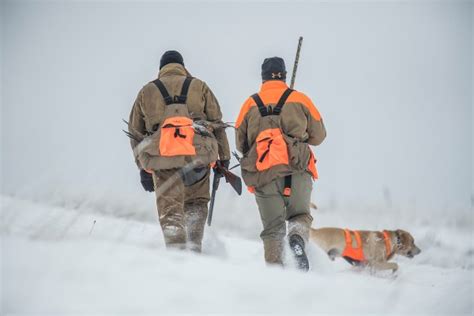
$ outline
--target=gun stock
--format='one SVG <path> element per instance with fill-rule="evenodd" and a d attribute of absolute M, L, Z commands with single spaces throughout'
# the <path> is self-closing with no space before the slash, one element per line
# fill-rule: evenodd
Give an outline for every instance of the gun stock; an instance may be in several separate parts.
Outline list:
<path fill-rule="evenodd" d="M 210 203 L 207 221 L 208 226 L 211 226 L 213 211 L 215 203 L 216 193 L 218 189 L 220 180 L 223 176 L 225 178 L 226 182 L 230 184 L 235 191 L 241 196 L 242 190 L 242 182 L 241 178 L 231 172 L 227 169 L 221 166 L 218 162 L 214 168 L 214 172 L 212 190 Z"/>

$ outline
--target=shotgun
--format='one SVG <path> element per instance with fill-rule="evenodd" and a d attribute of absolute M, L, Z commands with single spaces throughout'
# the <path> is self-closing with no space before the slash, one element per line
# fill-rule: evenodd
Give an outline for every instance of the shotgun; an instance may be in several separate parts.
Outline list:
<path fill-rule="evenodd" d="M 292 90 L 294 87 L 297 69 L 298 68 L 299 58 L 303 40 L 303 38 L 304 37 L 300 36 L 298 42 L 297 50 L 294 63 L 291 80 L 290 87 Z"/>
<path fill-rule="evenodd" d="M 207 222 L 208 226 L 211 226 L 212 219 L 215 200 L 221 177 L 224 177 L 227 183 L 229 183 L 232 187 L 240 196 L 242 192 L 242 183 L 241 178 L 231 172 L 226 168 L 218 161 L 213 169 L 214 173 L 211 197 L 208 215 Z"/>

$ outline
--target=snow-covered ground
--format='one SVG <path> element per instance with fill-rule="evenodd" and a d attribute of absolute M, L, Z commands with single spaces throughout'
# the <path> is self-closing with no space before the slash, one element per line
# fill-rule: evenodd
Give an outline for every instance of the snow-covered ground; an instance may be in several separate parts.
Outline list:
<path fill-rule="evenodd" d="M 474 223 L 473 162 L 473 45 L 474 5 L 472 1 L 302 1 L 281 0 L 179 1 L 20 1 L 0 0 L 0 113 L 1 299 L 0 314 L 29 315 L 155 314 L 318 314 L 473 314 Z M 156 78 L 161 54 L 170 48 L 180 51 L 191 74 L 206 81 L 220 101 L 224 121 L 235 122 L 242 102 L 260 87 L 260 65 L 265 57 L 282 56 L 290 73 L 298 37 L 305 36 L 295 87 L 312 98 L 322 114 L 329 137 L 316 150 L 320 177 L 311 196 L 320 209 L 313 212 L 313 227 L 331 226 L 376 230 L 401 228 L 412 233 L 422 253 L 414 259 L 397 258 L 400 268 L 396 275 L 367 273 L 353 268 L 340 259 L 333 263 L 317 247 L 310 245 L 311 270 L 307 275 L 291 269 L 266 268 L 263 261 L 260 220 L 253 196 L 246 192 L 239 198 L 224 184 L 219 188 L 212 228 L 206 229 L 203 255 L 169 251 L 164 248 L 153 195 L 142 190 L 128 141 L 122 130 L 138 91 L 147 82 Z M 228 130 L 230 146 L 235 149 L 234 133 Z"/>
<path fill-rule="evenodd" d="M 371 275 L 351 267 L 343 261 L 330 262 L 326 255 L 311 244 L 309 251 L 312 267 L 308 274 L 291 269 L 268 268 L 263 264 L 261 242 L 256 238 L 248 239 L 215 226 L 206 231 L 203 255 L 165 250 L 158 223 L 114 216 L 80 208 L 70 209 L 2 195 L 2 306 L 5 314 L 82 314 L 111 313 L 138 314 L 149 313 L 158 315 L 176 313 L 203 314 L 244 314 L 267 313 L 292 315 L 321 313 L 334 314 L 372 313 L 377 314 L 473 314 L 473 266 L 472 227 L 413 225 L 410 229 L 423 252 L 414 259 L 397 258 L 400 268 L 396 275 L 386 274 Z M 313 214 L 323 222 L 329 222 L 334 214 Z"/>

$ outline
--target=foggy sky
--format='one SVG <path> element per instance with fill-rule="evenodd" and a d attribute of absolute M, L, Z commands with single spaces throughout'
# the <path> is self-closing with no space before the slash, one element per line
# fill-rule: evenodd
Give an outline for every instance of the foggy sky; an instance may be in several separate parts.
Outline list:
<path fill-rule="evenodd" d="M 328 131 L 327 140 L 316 149 L 320 179 L 316 184 L 313 197 L 321 206 L 336 203 L 379 203 L 388 198 L 401 205 L 421 207 L 469 208 L 472 191 L 472 120 L 472 74 L 473 2 L 358 2 L 315 3 L 307 2 L 141 2 L 49 2 L 3 1 L 1 7 L 1 81 L 1 160 L 3 193 L 70 190 L 86 196 L 89 192 L 106 188 L 121 195 L 141 189 L 128 141 L 121 131 L 137 93 L 142 86 L 157 76 L 160 54 L 169 49 L 177 49 L 183 54 L 186 66 L 191 73 L 207 82 L 221 103 L 225 121 L 235 121 L 242 102 L 260 87 L 260 65 L 265 57 L 282 56 L 291 72 L 298 35 L 305 36 L 295 88 L 309 95 L 320 110 Z M 234 148 L 233 131 L 228 132 Z M 245 194 L 243 199 L 253 200 L 252 196 Z"/>

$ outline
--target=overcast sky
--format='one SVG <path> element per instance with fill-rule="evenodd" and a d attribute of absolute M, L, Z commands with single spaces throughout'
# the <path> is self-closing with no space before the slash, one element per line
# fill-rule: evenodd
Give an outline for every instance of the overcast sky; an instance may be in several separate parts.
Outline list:
<path fill-rule="evenodd" d="M 126 137 L 122 133 L 121 118 L 127 118 L 136 95 L 142 86 L 157 76 L 160 54 L 169 49 L 177 49 L 183 54 L 186 66 L 191 73 L 207 82 L 220 101 L 225 121 L 235 121 L 242 102 L 260 88 L 260 64 L 266 56 L 282 56 L 291 72 L 298 36 L 305 36 L 295 88 L 310 96 L 320 110 L 328 130 L 327 140 L 316 149 L 320 179 L 313 194 L 319 204 L 353 202 L 380 203 L 386 196 L 402 206 L 466 208 L 471 205 L 473 169 L 472 111 L 473 89 L 472 74 L 473 2 L 314 2 L 198 2 L 82 2 L 3 1 L 1 5 L 1 111 L 1 139 L 2 193 L 13 193 L 23 190 L 55 191 L 65 186 L 82 194 L 104 187 L 112 187 L 119 194 L 139 190 L 137 172 Z M 234 148 L 233 131 L 228 131 Z"/>

